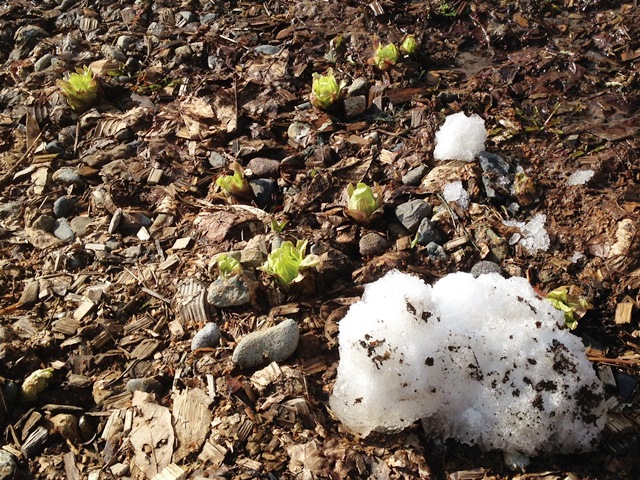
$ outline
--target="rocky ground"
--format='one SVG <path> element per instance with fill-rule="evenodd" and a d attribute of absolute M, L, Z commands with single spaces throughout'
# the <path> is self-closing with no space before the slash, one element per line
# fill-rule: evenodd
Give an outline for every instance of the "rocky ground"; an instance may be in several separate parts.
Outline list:
<path fill-rule="evenodd" d="M 0 4 L 0 378 L 2 382 L 0 478 L 155 478 L 261 478 L 631 479 L 640 477 L 638 432 L 639 306 L 640 119 L 637 115 L 640 45 L 638 3 L 588 0 L 460 1 L 168 1 L 14 0 Z M 356 437 L 339 423 L 327 406 L 338 364 L 338 323 L 366 285 L 395 267 L 431 282 L 450 272 L 468 271 L 482 259 L 498 263 L 506 274 L 526 277 L 541 296 L 563 285 L 592 304 L 575 328 L 606 388 L 610 417 L 599 450 L 588 454 L 543 456 L 532 459 L 525 473 L 510 470 L 499 453 L 428 437 L 419 423 L 398 434 Z M 435 133 L 449 113 L 480 114 L 489 133 L 485 149 L 507 163 L 502 174 L 477 160 L 467 163 L 434 160 Z M 285 287 L 258 267 L 282 240 L 305 240 L 320 262 L 298 282 Z M 359 182 L 381 185 L 384 206 L 370 222 L 355 221 L 345 210 L 347 185 Z M 89 105 L 70 108 L 58 82 L 83 65 L 91 69 L 102 91 Z M 327 113 L 309 104 L 313 75 L 331 69 L 345 85 L 342 97 Z M 375 41 L 399 43 L 414 34 L 419 48 L 384 71 L 371 64 Z M 429 203 L 437 236 L 414 244 L 416 222 L 396 213 L 417 198 Z M 503 220 L 527 221 L 543 213 L 550 243 L 547 249 L 526 249 L 522 231 Z M 231 173 L 237 163 L 250 186 L 242 195 L 229 195 L 215 180 Z M 443 186 L 459 179 L 471 200 L 466 209 L 444 197 Z M 217 261 L 222 252 L 239 260 L 242 272 L 222 281 Z M 42 369 L 44 389 L 30 398 L 19 390 L 27 376 Z M 278 324 L 281 342 L 246 336 Z M 571 174 L 591 170 L 595 174 L 584 183 Z M 277 363 L 261 362 L 265 348 Z"/>

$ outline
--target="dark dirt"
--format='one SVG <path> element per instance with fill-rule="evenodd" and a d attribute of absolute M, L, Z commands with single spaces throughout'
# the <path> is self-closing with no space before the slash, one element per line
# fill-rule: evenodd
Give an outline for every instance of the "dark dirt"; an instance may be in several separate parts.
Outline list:
<path fill-rule="evenodd" d="M 633 479 L 639 477 L 640 271 L 639 105 L 640 13 L 637 3 L 590 0 L 488 1 L 182 1 L 13 1 L 0 3 L 0 358 L 2 447 L 16 458 L 15 478 L 150 478 L 170 460 L 185 472 L 162 478 L 407 478 Z M 419 423 L 400 433 L 357 438 L 342 427 L 327 406 L 338 363 L 337 324 L 368 283 L 394 267 L 432 281 L 453 271 L 467 271 L 482 259 L 497 261 L 508 274 L 526 277 L 542 296 L 563 284 L 592 304 L 576 328 L 605 384 L 612 415 L 598 450 L 587 454 L 537 457 L 523 474 L 509 471 L 500 453 L 427 437 Z M 265 259 L 242 262 L 252 293 L 251 304 L 214 310 L 203 303 L 203 290 L 219 275 L 210 258 L 225 251 L 265 252 L 283 221 L 282 239 L 306 240 L 322 261 L 318 270 L 286 289 L 255 267 Z M 501 156 L 517 174 L 515 189 L 488 199 L 478 163 L 441 162 L 433 159 L 435 133 L 447 115 L 461 111 L 481 115 L 489 132 L 485 150 Z M 230 361 L 234 347 L 249 332 L 279 323 L 283 317 L 298 320 L 302 336 L 295 354 L 277 366 L 239 370 Z M 394 217 L 395 206 L 418 197 L 449 213 L 438 217 L 447 259 L 434 261 Z M 347 84 L 365 78 L 366 110 L 348 119 L 340 103 L 328 113 L 308 104 L 313 75 L 330 69 Z M 86 64 L 101 84 L 102 96 L 85 112 L 72 111 L 56 82 Z M 384 205 L 370 223 L 358 223 L 345 212 L 345 188 L 359 181 L 382 186 Z M 516 231 L 502 220 L 525 221 L 544 213 L 551 246 L 534 254 L 507 242 Z M 408 33 L 415 35 L 420 49 L 384 72 L 370 65 L 375 40 L 400 44 Z M 255 187 L 243 197 L 225 196 L 215 179 L 230 173 L 235 161 Z M 51 366 L 54 375 L 34 402 L 12 394 L 31 372 Z M 220 346 L 190 351 L 191 337 L 210 319 L 223 331 Z M 466 210 L 444 200 L 441 186 L 452 178 L 462 180 L 472 202 Z M 444 163 L 451 170 L 435 183 L 403 184 L 402 177 L 421 164 L 430 172 Z M 372 230 L 385 238 L 380 255 L 362 258 L 358 240 Z M 131 378 L 146 378 L 151 395 L 134 397 L 125 387 Z M 74 237 L 61 240 L 59 212 L 63 202 Z M 585 185 L 568 185 L 570 174 L 590 168 L 595 174 Z M 150 461 L 138 458 L 145 441 L 156 446 Z"/>

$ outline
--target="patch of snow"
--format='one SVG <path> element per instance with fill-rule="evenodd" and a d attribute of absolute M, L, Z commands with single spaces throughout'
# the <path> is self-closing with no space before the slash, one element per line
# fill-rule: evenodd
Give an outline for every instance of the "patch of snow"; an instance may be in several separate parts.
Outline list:
<path fill-rule="evenodd" d="M 585 258 L 585 255 L 581 252 L 575 251 L 570 259 L 572 263 L 576 263 L 580 261 Z"/>
<path fill-rule="evenodd" d="M 571 186 L 587 184 L 586 183 L 593 177 L 595 173 L 593 170 L 578 170 L 570 175 L 566 183 Z"/>
<path fill-rule="evenodd" d="M 543 452 L 564 453 L 594 449 L 606 421 L 602 386 L 585 354 L 585 348 L 580 338 L 561 328 L 565 317 L 547 301 L 538 297 L 524 278 L 505 279 L 496 273 L 475 277 L 463 272 L 446 275 L 431 287 L 416 277 L 394 271 L 366 287 L 362 300 L 352 306 L 340 322 L 339 343 L 340 362 L 330 402 L 331 409 L 345 426 L 363 436 L 374 431 L 395 432 L 421 419 L 429 435 L 455 439 L 487 449 L 497 449 L 532 456 Z"/>
<path fill-rule="evenodd" d="M 464 188 L 461 181 L 458 180 L 445 184 L 443 190 L 443 196 L 447 202 L 457 202 L 460 206 L 462 208 L 466 210 L 469 205 L 469 194 Z"/>
<path fill-rule="evenodd" d="M 593 170 L 579 170 L 570 175 L 566 183 L 571 186 L 587 184 L 586 183 L 593 177 L 595 173 Z"/>
<path fill-rule="evenodd" d="M 520 243 L 529 253 L 534 254 L 540 251 L 546 251 L 550 245 L 550 239 L 548 234 L 544 227 L 546 220 L 546 215 L 542 214 L 536 214 L 530 221 L 526 223 L 513 220 L 504 220 L 503 225 L 516 227 L 520 230 L 520 234 L 514 234 L 509 241 L 510 244 Z"/>
<path fill-rule="evenodd" d="M 484 120 L 476 114 L 467 117 L 462 111 L 458 113 L 447 116 L 444 123 L 436 133 L 436 143 L 434 153 L 434 158 L 441 160 L 461 160 L 469 162 L 473 160 L 478 153 L 484 150 L 485 142 L 487 138 Z"/>

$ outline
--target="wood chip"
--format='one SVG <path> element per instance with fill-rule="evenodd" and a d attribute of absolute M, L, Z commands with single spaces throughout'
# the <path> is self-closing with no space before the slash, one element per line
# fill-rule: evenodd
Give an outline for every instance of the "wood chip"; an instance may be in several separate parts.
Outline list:
<path fill-rule="evenodd" d="M 630 302 L 625 302 L 621 303 L 618 303 L 616 307 L 615 318 L 615 323 L 618 325 L 631 323 L 632 313 L 634 304 Z"/>
<path fill-rule="evenodd" d="M 209 441 L 204 443 L 202 450 L 197 458 L 205 463 L 207 461 L 212 463 L 214 468 L 218 468 L 224 463 L 225 457 L 228 451 L 225 447 L 216 443 Z"/>
<path fill-rule="evenodd" d="M 186 457 L 191 453 L 199 450 L 206 438 L 209 432 L 209 427 L 212 417 L 209 407 L 212 400 L 207 394 L 198 388 L 188 390 L 184 390 L 178 393 L 174 399 L 172 414 L 173 416 L 175 433 L 178 440 L 178 447 L 174 453 L 173 460 L 178 462 Z"/>
<path fill-rule="evenodd" d="M 153 477 L 153 480 L 182 480 L 186 478 L 186 471 L 184 470 L 176 464 L 173 463 L 168 465 L 159 473 Z"/>

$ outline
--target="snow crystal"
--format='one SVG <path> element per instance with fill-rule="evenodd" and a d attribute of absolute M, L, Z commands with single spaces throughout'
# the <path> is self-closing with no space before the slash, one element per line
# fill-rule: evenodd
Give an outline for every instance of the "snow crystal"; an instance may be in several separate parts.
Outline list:
<path fill-rule="evenodd" d="M 565 317 L 547 301 L 538 297 L 524 278 L 505 279 L 496 273 L 474 277 L 467 273 L 450 273 L 431 286 L 412 276 L 394 271 L 366 287 L 362 300 L 352 306 L 340 322 L 339 343 L 340 362 L 330 404 L 332 410 L 344 425 L 363 436 L 374 431 L 389 432 L 400 430 L 421 418 L 429 435 L 454 439 L 485 448 L 534 455 L 544 452 L 564 453 L 593 449 L 606 421 L 602 386 L 585 354 L 585 348 L 580 338 L 561 328 Z"/>
<path fill-rule="evenodd" d="M 516 227 L 520 230 L 520 234 L 514 234 L 509 241 L 510 244 L 520 243 L 529 253 L 534 254 L 540 251 L 546 251 L 550 245 L 550 239 L 548 234 L 544 227 L 546 220 L 546 215 L 542 214 L 537 214 L 527 223 L 510 220 L 503 221 L 503 225 Z"/>
<path fill-rule="evenodd" d="M 484 120 L 476 114 L 467 117 L 462 111 L 455 114 L 447 116 L 443 125 L 436 133 L 436 143 L 434 153 L 434 158 L 441 160 L 461 160 L 471 162 L 478 153 L 484 150 L 484 146 L 487 136 Z"/>
<path fill-rule="evenodd" d="M 584 259 L 585 257 L 585 255 L 581 252 L 575 251 L 570 259 L 572 263 L 576 263 Z"/>
<path fill-rule="evenodd" d="M 464 188 L 461 181 L 454 181 L 448 183 L 444 185 L 443 192 L 443 196 L 447 202 L 457 202 L 463 209 L 467 209 L 469 204 L 469 194 Z"/>
<path fill-rule="evenodd" d="M 571 186 L 587 184 L 586 183 L 593 177 L 595 173 L 593 170 L 579 170 L 570 175 L 568 179 L 567 184 Z"/>

